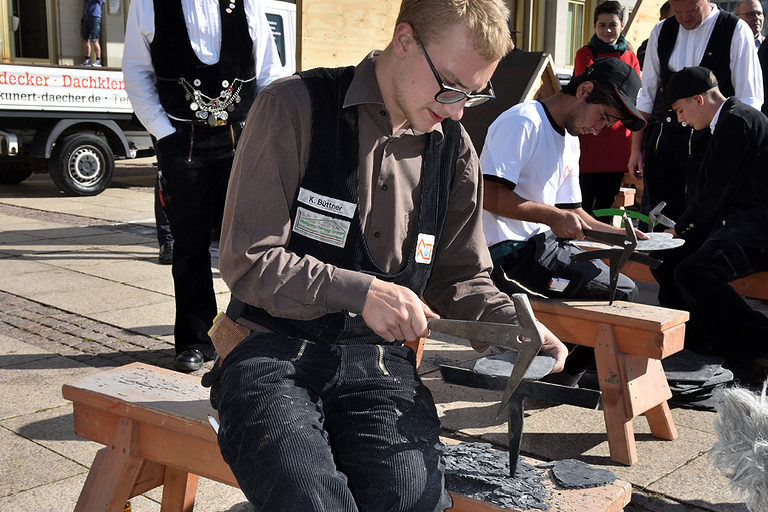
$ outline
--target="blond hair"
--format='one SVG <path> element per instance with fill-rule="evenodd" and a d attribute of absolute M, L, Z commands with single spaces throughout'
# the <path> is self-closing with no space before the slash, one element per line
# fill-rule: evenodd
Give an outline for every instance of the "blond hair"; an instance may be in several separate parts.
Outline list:
<path fill-rule="evenodd" d="M 512 41 L 508 26 L 509 10 L 502 0 L 402 0 L 396 24 L 409 23 L 423 43 L 439 40 L 450 27 L 460 22 L 464 23 L 471 33 L 474 47 L 482 57 L 490 62 L 498 61 L 512 48 Z"/>

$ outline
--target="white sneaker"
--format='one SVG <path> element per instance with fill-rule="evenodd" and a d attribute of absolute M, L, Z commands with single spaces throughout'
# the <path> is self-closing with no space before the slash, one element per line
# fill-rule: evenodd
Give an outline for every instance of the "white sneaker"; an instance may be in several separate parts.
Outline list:
<path fill-rule="evenodd" d="M 90 66 L 91 64 L 90 58 L 88 57 L 86 57 L 83 61 L 81 65 L 84 66 Z"/>
<path fill-rule="evenodd" d="M 99 58 L 97 58 L 93 64 L 94 67 L 100 67 L 102 66 L 101 59 Z"/>

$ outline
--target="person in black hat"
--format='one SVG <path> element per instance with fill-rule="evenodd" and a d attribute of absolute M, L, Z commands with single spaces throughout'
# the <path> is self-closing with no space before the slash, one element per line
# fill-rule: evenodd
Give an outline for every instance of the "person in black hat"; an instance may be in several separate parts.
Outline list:
<path fill-rule="evenodd" d="M 712 131 L 712 138 L 702 162 L 690 203 L 671 232 L 687 241 L 682 247 L 664 253 L 664 263 L 653 272 L 660 285 L 660 303 L 664 306 L 691 311 L 691 318 L 686 329 L 686 347 L 699 352 L 712 352 L 724 358 L 738 378 L 757 381 L 765 375 L 751 362 L 768 352 L 768 318 L 748 305 L 728 283 L 736 279 L 768 269 L 768 167 L 768 120 L 762 113 L 733 97 L 724 98 L 713 71 L 703 67 L 686 67 L 672 76 L 666 89 L 667 100 L 676 114 L 679 122 L 698 130 Z"/>
<path fill-rule="evenodd" d="M 527 101 L 505 111 L 489 127 L 480 159 L 484 183 L 483 229 L 494 265 L 492 278 L 498 287 L 507 293 L 532 292 L 549 297 L 574 297 L 608 299 L 609 269 L 601 260 L 571 263 L 571 255 L 582 251 L 563 239 L 585 239 L 584 229 L 621 233 L 625 231 L 594 219 L 582 209 L 579 182 L 579 135 L 597 134 L 604 128 L 620 121 L 631 131 L 645 126 L 644 118 L 634 104 L 641 81 L 633 68 L 617 58 L 598 59 L 580 75 L 576 76 L 559 92 L 541 101 Z M 637 295 L 636 286 L 628 277 L 620 275 L 616 297 L 622 300 L 633 300 Z M 566 362 L 565 374 L 570 373 L 575 382 L 583 364 L 572 353 Z M 638 232 L 638 239 L 647 237 Z"/>

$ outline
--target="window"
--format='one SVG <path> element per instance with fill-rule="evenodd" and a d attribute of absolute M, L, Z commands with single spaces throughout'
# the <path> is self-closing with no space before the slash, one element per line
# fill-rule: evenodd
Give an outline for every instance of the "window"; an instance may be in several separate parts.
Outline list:
<path fill-rule="evenodd" d="M 566 47 L 566 62 L 572 65 L 577 51 L 584 43 L 583 39 L 586 5 L 586 1 L 572 0 L 568 0 Z"/>
<path fill-rule="evenodd" d="M 14 33 L 14 57 L 26 60 L 49 59 L 48 14 L 46 0 L 13 0 L 12 7 L 12 14 L 14 21 L 18 19 L 18 27 Z"/>

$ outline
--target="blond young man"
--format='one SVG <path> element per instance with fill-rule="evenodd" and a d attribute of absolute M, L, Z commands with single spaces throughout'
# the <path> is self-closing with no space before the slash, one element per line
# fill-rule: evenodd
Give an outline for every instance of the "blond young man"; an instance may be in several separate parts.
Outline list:
<path fill-rule="evenodd" d="M 248 500 L 263 511 L 442 511 L 452 505 L 444 486 L 440 425 L 432 396 L 417 375 L 413 352 L 401 343 L 428 334 L 427 319 L 438 317 L 515 323 L 517 317 L 510 299 L 494 287 L 489 275 L 491 264 L 481 229 L 481 180 L 477 158 L 467 134 L 458 123 L 465 108 L 493 97 L 490 79 L 499 60 L 510 48 L 506 6 L 499 0 L 404 0 L 390 44 L 382 51 L 373 51 L 357 67 L 311 70 L 267 86 L 254 104 L 236 156 L 226 204 L 220 250 L 220 270 L 235 299 L 217 325 L 227 325 L 244 338 L 228 336 L 211 336 L 224 361 L 206 379 L 220 413 L 219 445 Z M 566 350 L 544 327 L 545 350 L 554 354 L 561 370 Z"/>

